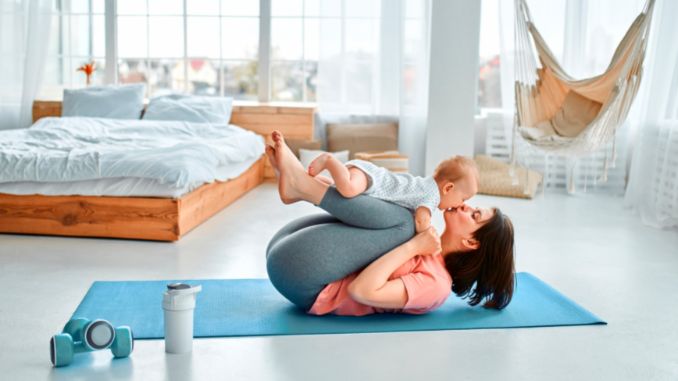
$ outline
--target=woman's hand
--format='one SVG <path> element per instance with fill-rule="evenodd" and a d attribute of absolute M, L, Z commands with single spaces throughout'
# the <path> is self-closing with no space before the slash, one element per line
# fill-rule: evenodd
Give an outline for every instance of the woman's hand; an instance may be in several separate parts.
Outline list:
<path fill-rule="evenodd" d="M 441 242 L 440 237 L 437 233 L 433 225 L 426 230 L 419 233 L 414 237 L 412 241 L 415 245 L 417 251 L 419 255 L 436 255 L 442 252 Z"/>
<path fill-rule="evenodd" d="M 390 276 L 402 265 L 418 255 L 433 255 L 441 252 L 441 244 L 439 236 L 434 228 L 430 227 L 412 238 L 379 258 L 363 269 L 348 287 L 348 294 L 357 302 L 375 307 L 401 309 L 407 304 L 408 296 L 404 282 L 400 277 L 389 281 Z"/>

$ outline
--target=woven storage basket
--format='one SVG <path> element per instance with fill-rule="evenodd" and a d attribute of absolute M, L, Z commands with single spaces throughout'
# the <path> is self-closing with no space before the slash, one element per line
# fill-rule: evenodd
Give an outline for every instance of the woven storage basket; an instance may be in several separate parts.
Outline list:
<path fill-rule="evenodd" d="M 513 178 L 510 173 L 511 165 L 483 155 L 475 156 L 475 161 L 477 165 L 480 176 L 478 193 L 491 195 L 530 199 L 533 198 L 543 177 L 541 173 L 518 166 L 515 167 L 515 174 Z"/>

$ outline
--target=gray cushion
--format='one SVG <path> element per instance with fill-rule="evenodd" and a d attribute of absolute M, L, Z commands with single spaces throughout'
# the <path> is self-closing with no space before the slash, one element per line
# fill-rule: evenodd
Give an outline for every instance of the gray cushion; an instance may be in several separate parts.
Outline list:
<path fill-rule="evenodd" d="M 172 95 L 162 96 L 151 99 L 143 117 L 146 120 L 170 120 L 203 123 L 228 124 L 231 118 L 233 98 L 227 97 L 214 97 L 174 94 Z"/>
<path fill-rule="evenodd" d="M 139 119 L 144 106 L 144 102 L 145 84 L 130 84 L 132 85 L 108 86 L 94 86 L 81 89 L 64 89 L 63 95 L 62 116 L 72 116 L 95 117 L 122 119 Z"/>

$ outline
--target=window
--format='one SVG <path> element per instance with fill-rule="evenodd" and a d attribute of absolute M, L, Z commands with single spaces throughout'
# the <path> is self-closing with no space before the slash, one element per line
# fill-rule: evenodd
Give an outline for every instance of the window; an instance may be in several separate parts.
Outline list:
<path fill-rule="evenodd" d="M 324 73 L 321 83 L 317 83 L 318 90 L 322 92 L 326 112 L 333 113 L 349 106 L 355 113 L 363 109 L 369 112 L 376 102 L 380 73 L 379 69 L 380 23 L 375 20 L 379 16 L 381 0 L 359 0 L 321 1 L 309 8 L 306 0 L 308 18 L 312 22 L 318 19 L 317 41 L 322 40 L 323 44 L 317 47 L 317 52 L 312 50 L 309 56 L 322 60 Z M 309 33 L 313 33 L 310 27 L 306 27 Z"/>
<path fill-rule="evenodd" d="M 102 84 L 104 79 L 105 59 L 105 41 L 104 0 L 55 0 L 52 7 L 52 17 L 49 49 L 47 53 L 43 77 L 43 95 L 50 97 L 59 96 L 62 87 L 80 87 L 85 85 L 86 78 L 84 74 L 76 71 L 78 67 L 93 60 L 96 62 L 96 71 L 93 77 L 93 84 Z"/>
<path fill-rule="evenodd" d="M 316 101 L 316 84 L 319 53 L 319 19 L 320 15 L 319 0 L 271 0 L 271 36 L 270 67 L 271 99 L 275 101 Z"/>
<path fill-rule="evenodd" d="M 504 49 L 513 49 L 513 37 L 507 34 L 502 36 L 502 32 L 507 33 L 507 28 L 512 28 L 513 21 L 507 12 L 512 16 L 514 5 L 512 1 L 496 0 L 483 0 L 481 7 L 481 21 L 479 55 L 478 109 L 511 107 L 511 105 L 502 105 L 501 80 L 501 47 L 502 42 L 507 45 Z M 564 51 L 563 42 L 563 33 L 565 29 L 566 0 L 551 0 L 547 1 L 527 0 L 535 23 L 541 34 L 548 44 L 555 56 L 561 59 Z M 514 63 L 508 62 L 508 71 Z M 539 15 L 551 15 L 545 19 Z M 510 94 L 503 95 L 513 97 L 512 90 Z"/>
<path fill-rule="evenodd" d="M 241 99 L 257 99 L 257 62 L 259 38 L 259 4 L 255 1 L 219 0 L 186 1 L 181 0 L 117 0 L 117 11 L 118 81 L 122 83 L 139 82 L 147 83 L 149 95 L 159 95 L 172 92 L 183 92 L 202 95 L 226 95 Z"/>
<path fill-rule="evenodd" d="M 403 103 L 406 107 L 421 107 L 422 104 L 421 99 L 427 98 L 428 86 L 424 83 L 428 70 L 428 65 L 425 64 L 427 58 L 426 53 L 427 45 L 423 42 L 428 41 L 428 24 L 427 20 L 428 8 L 427 4 L 423 1 L 419 0 L 414 1 L 410 0 L 405 3 L 403 43 L 403 90 L 401 94 Z"/>
<path fill-rule="evenodd" d="M 50 49 L 41 96 L 58 97 L 62 88 L 85 87 L 85 74 L 75 71 L 80 65 L 95 60 L 97 67 L 92 84 L 105 84 L 105 64 L 113 65 L 118 83 L 146 83 L 149 97 L 176 92 L 206 95 L 224 95 L 246 100 L 301 101 L 315 101 L 319 43 L 320 0 L 115 0 L 116 14 L 106 14 L 106 0 L 54 0 Z M 115 22 L 115 36 L 106 38 L 106 22 Z M 261 23 L 266 23 L 271 36 L 260 36 Z M 107 44 L 116 44 L 116 53 L 107 55 Z M 261 20 L 260 3 L 266 7 L 268 18 Z M 260 44 L 270 53 L 260 57 Z M 268 70 L 268 77 L 259 75 L 260 65 L 262 70 Z"/>
<path fill-rule="evenodd" d="M 478 101 L 478 109 L 489 108 L 501 108 L 500 56 L 499 5 L 497 0 L 484 0 L 481 5 L 481 21 L 479 53 Z"/>

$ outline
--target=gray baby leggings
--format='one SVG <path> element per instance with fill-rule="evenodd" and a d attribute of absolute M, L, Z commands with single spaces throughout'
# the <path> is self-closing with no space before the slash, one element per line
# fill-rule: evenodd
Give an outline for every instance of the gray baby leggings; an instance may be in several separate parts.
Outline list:
<path fill-rule="evenodd" d="M 349 199 L 343 197 L 331 186 L 318 206 L 329 213 L 302 217 L 289 223 L 274 235 L 267 248 L 267 269 L 270 281 L 281 294 L 297 306 L 305 310 L 310 309 L 319 293 L 327 285 L 365 267 L 387 252 L 412 238 L 415 232 L 413 217 L 410 211 L 400 206 L 378 199 L 362 195 Z"/>

